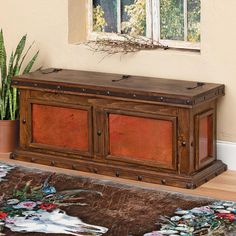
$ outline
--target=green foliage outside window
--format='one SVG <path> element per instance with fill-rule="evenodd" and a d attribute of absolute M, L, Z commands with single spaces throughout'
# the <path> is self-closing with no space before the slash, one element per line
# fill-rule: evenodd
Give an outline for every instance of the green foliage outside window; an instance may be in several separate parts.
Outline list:
<path fill-rule="evenodd" d="M 189 0 L 188 3 L 188 41 L 193 42 L 200 42 L 200 13 L 201 7 L 200 0 Z"/>
<path fill-rule="evenodd" d="M 145 35 L 146 27 L 146 0 L 135 0 L 134 3 L 135 4 L 127 5 L 125 7 L 125 13 L 126 13 L 128 17 L 128 21 L 124 22 L 122 22 L 122 31 L 123 29 L 124 33 L 127 33 L 133 36 L 144 35 Z"/>
<path fill-rule="evenodd" d="M 106 25 L 106 21 L 104 17 L 104 15 L 105 15 L 103 10 L 101 6 L 99 5 L 97 5 L 97 6 L 93 8 L 93 30 L 96 32 L 104 32 L 105 27 Z"/>
<path fill-rule="evenodd" d="M 180 40 L 184 40 L 184 23 L 183 0 L 160 0 L 160 16 L 161 14 L 160 21 L 160 31 L 161 39 Z"/>
<path fill-rule="evenodd" d="M 93 23 L 95 24 L 94 28 L 98 28 L 97 32 L 117 33 L 117 0 L 93 0 L 93 10 L 94 8 Z"/>
<path fill-rule="evenodd" d="M 185 37 L 184 33 L 185 31 L 185 27 L 187 27 L 187 41 L 192 42 L 200 42 L 200 0 L 187 0 L 187 26 L 184 25 L 184 0 L 160 0 L 160 39 L 179 40 L 184 41 Z M 121 0 L 121 4 L 123 4 L 121 15 L 122 20 L 121 25 L 121 32 L 133 36 L 139 36 L 137 35 L 146 36 L 146 0 Z M 109 28 L 115 29 L 115 18 L 117 10 L 116 1 L 115 0 L 107 2 L 100 0 L 94 0 L 94 4 L 93 15 L 93 27 L 94 31 L 99 32 L 111 32 Z M 104 11 L 109 9 L 109 12 Z"/>

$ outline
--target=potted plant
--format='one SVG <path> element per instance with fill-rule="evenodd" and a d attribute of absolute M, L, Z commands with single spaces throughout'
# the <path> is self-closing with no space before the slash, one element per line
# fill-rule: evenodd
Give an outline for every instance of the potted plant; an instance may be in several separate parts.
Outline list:
<path fill-rule="evenodd" d="M 19 42 L 15 50 L 11 52 L 9 60 L 7 60 L 7 55 L 4 40 L 3 32 L 1 29 L 0 36 L 0 153 L 5 153 L 12 152 L 18 143 L 18 134 L 19 120 L 18 122 L 19 114 L 19 107 L 18 92 L 17 88 L 12 88 L 11 83 L 12 77 L 17 75 L 29 73 L 34 63 L 37 58 L 39 51 L 26 63 L 24 63 L 30 50 L 33 45 L 33 42 L 25 52 L 25 44 L 26 46 L 27 35 L 24 35 Z"/>

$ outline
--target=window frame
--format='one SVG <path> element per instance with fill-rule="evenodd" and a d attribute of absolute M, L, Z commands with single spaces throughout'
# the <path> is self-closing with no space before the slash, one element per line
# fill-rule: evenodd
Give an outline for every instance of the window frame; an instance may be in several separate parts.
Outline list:
<path fill-rule="evenodd" d="M 188 17 L 187 13 L 188 5 L 188 0 L 184 0 L 184 41 L 174 40 L 160 39 L 160 0 L 146 0 L 146 36 L 140 36 L 140 38 L 149 38 L 154 42 L 158 42 L 170 48 L 183 49 L 188 49 L 193 50 L 200 51 L 201 42 L 191 42 L 187 41 L 188 31 Z M 118 5 L 117 10 L 117 33 L 103 32 L 97 32 L 93 31 L 93 0 L 88 0 L 88 40 L 96 40 L 96 38 L 101 37 L 117 40 L 122 40 L 124 39 L 118 35 L 121 33 L 121 4 L 117 4 Z M 120 3 L 122 0 L 116 0 Z"/>

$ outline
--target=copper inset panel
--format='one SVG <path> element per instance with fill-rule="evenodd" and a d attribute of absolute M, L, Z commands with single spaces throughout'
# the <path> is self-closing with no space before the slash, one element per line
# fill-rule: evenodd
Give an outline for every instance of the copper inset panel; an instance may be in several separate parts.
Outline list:
<path fill-rule="evenodd" d="M 115 114 L 109 114 L 109 133 L 110 151 L 110 155 L 120 157 L 124 157 L 136 160 L 151 161 L 162 164 L 168 166 L 172 166 L 173 148 L 173 125 L 172 121 L 166 120 L 162 120 L 150 118 L 138 117 L 125 115 Z"/>
<path fill-rule="evenodd" d="M 42 105 L 36 104 L 32 104 L 32 142 L 36 143 L 70 149 L 74 149 L 82 151 L 88 151 L 89 144 L 88 125 L 88 110 L 77 109 L 55 106 Z"/>
<path fill-rule="evenodd" d="M 203 159 L 214 156 L 213 155 L 213 115 L 207 115 L 209 116 L 205 116 L 199 119 L 199 159 L 200 163 Z"/>

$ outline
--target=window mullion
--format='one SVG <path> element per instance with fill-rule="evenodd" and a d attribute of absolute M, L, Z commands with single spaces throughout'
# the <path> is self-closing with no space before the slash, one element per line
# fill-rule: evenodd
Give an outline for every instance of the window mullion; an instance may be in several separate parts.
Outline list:
<path fill-rule="evenodd" d="M 146 36 L 151 39 L 153 39 L 153 23 L 152 8 L 152 0 L 146 0 Z"/>
<path fill-rule="evenodd" d="M 152 0 L 152 17 L 153 39 L 155 41 L 159 41 L 160 39 L 160 0 Z"/>
<path fill-rule="evenodd" d="M 89 34 L 93 32 L 93 0 L 89 0 L 88 3 L 88 10 L 89 8 L 88 15 L 88 28 Z"/>
<path fill-rule="evenodd" d="M 117 32 L 120 33 L 121 33 L 121 0 L 117 0 Z"/>
<path fill-rule="evenodd" d="M 183 0 L 184 2 L 184 41 L 187 41 L 188 39 L 188 3 L 187 1 L 189 0 Z"/>

